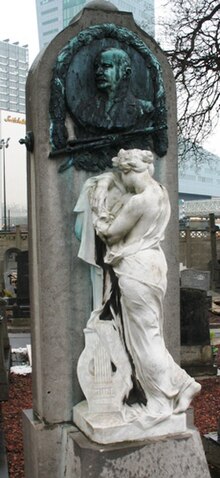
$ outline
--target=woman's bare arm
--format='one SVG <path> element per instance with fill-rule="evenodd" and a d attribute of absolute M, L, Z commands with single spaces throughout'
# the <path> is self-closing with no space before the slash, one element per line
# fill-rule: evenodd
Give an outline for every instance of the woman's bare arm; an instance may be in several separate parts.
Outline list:
<path fill-rule="evenodd" d="M 115 244 L 125 237 L 133 228 L 141 217 L 143 213 L 143 209 L 142 202 L 140 199 L 139 195 L 134 195 L 122 209 L 117 217 L 113 221 L 104 234 L 106 238 L 107 243 L 111 246 L 111 245 Z"/>

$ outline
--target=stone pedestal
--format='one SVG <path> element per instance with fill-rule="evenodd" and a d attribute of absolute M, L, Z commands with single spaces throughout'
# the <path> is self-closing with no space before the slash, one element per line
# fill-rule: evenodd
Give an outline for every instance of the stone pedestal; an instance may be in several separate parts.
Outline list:
<path fill-rule="evenodd" d="M 68 437 L 67 447 L 66 478 L 82 478 L 86 477 L 93 478 L 167 478 L 175 477 L 182 478 L 209 478 L 210 476 L 207 464 L 205 460 L 200 436 L 196 430 L 190 429 L 187 432 L 179 435 L 162 437 L 138 442 L 125 443 L 118 445 L 108 445 L 102 446 L 92 443 L 79 432 L 70 433 Z"/>
<path fill-rule="evenodd" d="M 25 453 L 25 476 L 32 478 L 46 478 L 50 477 L 57 478 L 135 478 L 210 478 L 210 476 L 199 433 L 193 428 L 188 428 L 185 433 L 166 435 L 142 440 L 125 442 L 118 444 L 99 445 L 93 442 L 70 424 L 57 424 L 52 427 L 35 418 L 32 411 L 24 411 L 23 418 Z"/>

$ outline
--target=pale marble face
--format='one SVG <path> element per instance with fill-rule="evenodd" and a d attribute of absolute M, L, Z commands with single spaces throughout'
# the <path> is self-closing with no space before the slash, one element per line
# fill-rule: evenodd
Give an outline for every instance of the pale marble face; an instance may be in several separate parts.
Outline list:
<path fill-rule="evenodd" d="M 152 152 L 147 150 L 141 150 L 137 149 L 127 150 L 121 149 L 116 157 L 112 159 L 113 166 L 116 167 L 125 173 L 125 174 L 132 170 L 136 172 L 142 172 L 148 169 L 149 165 L 153 163 L 154 157 Z"/>

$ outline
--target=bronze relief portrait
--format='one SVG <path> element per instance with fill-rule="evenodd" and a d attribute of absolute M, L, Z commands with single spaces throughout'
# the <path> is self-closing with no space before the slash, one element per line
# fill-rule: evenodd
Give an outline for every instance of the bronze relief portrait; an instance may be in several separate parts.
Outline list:
<path fill-rule="evenodd" d="M 51 86 L 50 111 L 50 138 L 52 149 L 50 157 L 55 157 L 62 153 L 68 155 L 68 162 L 64 168 L 74 165 L 84 169 L 97 170 L 111 167 L 111 158 L 121 147 L 130 148 L 152 149 L 160 158 L 166 154 L 167 146 L 166 116 L 165 95 L 161 71 L 159 63 L 139 37 L 125 28 L 110 24 L 91 27 L 74 37 L 60 53 L 55 66 Z M 74 139 L 70 138 L 66 122 L 67 115 L 71 119 L 74 129 Z"/>

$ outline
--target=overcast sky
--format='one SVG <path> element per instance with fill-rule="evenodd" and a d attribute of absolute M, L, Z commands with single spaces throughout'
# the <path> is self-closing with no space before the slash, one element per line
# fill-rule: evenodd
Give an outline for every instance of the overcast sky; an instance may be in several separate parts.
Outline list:
<path fill-rule="evenodd" d="M 0 21 L 0 40 L 9 39 L 11 43 L 18 41 L 21 46 L 28 44 L 29 48 L 29 63 L 31 65 L 39 51 L 38 40 L 35 0 L 1 0 Z M 26 162 L 25 157 L 26 155 L 24 146 L 19 145 L 18 138 L 12 137 L 10 143 L 10 147 L 7 151 L 6 158 L 6 187 L 7 209 L 11 209 L 11 204 L 16 204 L 20 207 L 26 207 L 27 203 L 26 184 Z M 18 124 L 16 132 L 19 136 L 19 125 Z M 22 155 L 21 152 L 21 148 L 24 148 Z M 14 153 L 17 146 L 17 154 Z"/>
<path fill-rule="evenodd" d="M 37 29 L 37 24 L 35 0 L 1 0 L 0 29 L 1 40 L 9 38 L 11 42 L 19 41 L 21 45 L 28 44 L 29 46 L 29 50 L 30 66 L 38 53 L 39 49 Z M 220 155 L 220 143 L 219 139 L 220 133 L 220 123 L 214 136 L 210 138 L 206 146 L 214 153 Z M 158 5 L 158 0 L 155 0 L 155 5 Z"/>
<path fill-rule="evenodd" d="M 14 42 L 19 41 L 21 46 L 27 44 L 29 45 L 29 50 L 30 64 L 32 63 L 37 54 L 39 50 L 37 27 L 36 9 L 35 4 L 35 0 L 1 0 L 0 23 L 0 40 L 5 40 L 3 39 L 10 38 L 10 42 Z"/>

